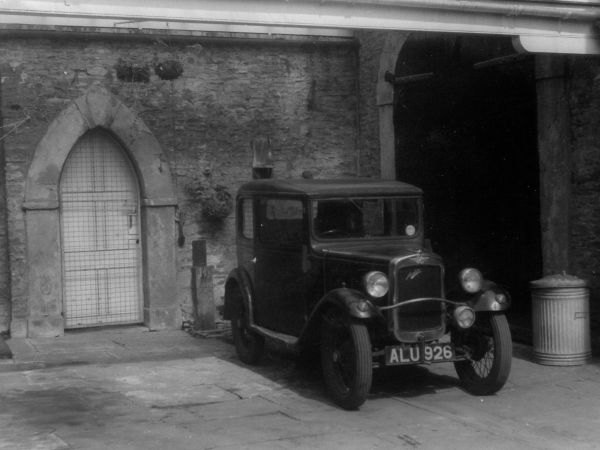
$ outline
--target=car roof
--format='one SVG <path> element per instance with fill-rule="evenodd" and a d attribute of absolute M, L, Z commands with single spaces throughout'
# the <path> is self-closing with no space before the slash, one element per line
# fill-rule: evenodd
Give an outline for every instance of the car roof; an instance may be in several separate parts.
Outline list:
<path fill-rule="evenodd" d="M 239 188 L 238 195 L 263 193 L 274 194 L 286 194 L 313 197 L 344 196 L 403 195 L 409 194 L 416 195 L 422 194 L 422 189 L 404 182 L 381 180 L 362 178 L 354 179 L 268 179 L 256 180 L 246 183 Z"/>

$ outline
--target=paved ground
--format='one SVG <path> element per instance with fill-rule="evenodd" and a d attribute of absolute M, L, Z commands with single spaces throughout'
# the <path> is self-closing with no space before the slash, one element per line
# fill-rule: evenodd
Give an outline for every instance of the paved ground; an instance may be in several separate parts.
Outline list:
<path fill-rule="evenodd" d="M 228 337 L 196 338 L 182 331 L 150 332 L 141 327 L 71 333 L 58 339 L 13 339 L 8 341 L 14 359 L 0 359 L 0 449 L 296 449 L 387 449 L 408 448 L 431 449 L 596 449 L 600 440 L 600 359 L 579 367 L 552 367 L 537 365 L 528 360 L 529 347 L 517 346 L 510 381 L 499 394 L 489 397 L 470 396 L 459 388 L 452 366 L 412 367 L 377 373 L 370 398 L 358 412 L 343 411 L 331 404 L 325 395 L 318 367 L 299 367 L 295 360 L 274 351 L 259 367 L 248 367 L 238 362 Z"/>

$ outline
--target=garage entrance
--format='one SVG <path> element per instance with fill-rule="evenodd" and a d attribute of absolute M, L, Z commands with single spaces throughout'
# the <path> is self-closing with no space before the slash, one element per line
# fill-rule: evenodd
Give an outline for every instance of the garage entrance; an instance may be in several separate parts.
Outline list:
<path fill-rule="evenodd" d="M 528 313 L 530 303 L 527 283 L 542 276 L 539 192 L 539 168 L 537 148 L 535 76 L 532 56 L 516 54 L 508 38 L 498 37 L 428 34 L 414 34 L 407 41 L 400 52 L 394 78 L 395 88 L 394 122 L 396 138 L 397 178 L 420 186 L 425 190 L 427 231 L 435 251 L 443 255 L 447 263 L 447 287 L 455 285 L 457 271 L 466 265 L 477 267 L 489 278 L 508 286 L 513 295 L 513 312 Z"/>
<path fill-rule="evenodd" d="M 140 241 L 138 213 L 139 209 L 139 197 L 136 178 L 130 164 L 119 143 L 106 131 L 97 129 L 88 132 L 75 144 L 65 164 L 60 182 L 60 211 L 63 259 L 63 310 L 65 317 L 65 328 L 73 328 L 112 324 L 137 323 L 142 322 L 142 307 L 140 292 Z"/>

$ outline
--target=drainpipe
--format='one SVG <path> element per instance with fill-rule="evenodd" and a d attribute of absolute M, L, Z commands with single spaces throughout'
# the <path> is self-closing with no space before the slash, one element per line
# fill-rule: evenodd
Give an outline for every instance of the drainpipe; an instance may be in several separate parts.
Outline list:
<path fill-rule="evenodd" d="M 587 2 L 556 3 L 551 5 L 546 3 L 529 3 L 514 1 L 488 1 L 448 0 L 359 0 L 355 1 L 343 0 L 319 0 L 318 3 L 325 4 L 329 3 L 355 5 L 359 4 L 366 6 L 407 7 L 419 9 L 431 9 L 466 12 L 473 12 L 503 15 L 514 17 L 519 16 L 533 16 L 557 18 L 563 20 L 600 20 L 600 6 Z"/>
<path fill-rule="evenodd" d="M 382 8 L 404 8 L 407 12 L 416 11 L 441 16 L 445 14 L 476 14 L 483 16 L 499 18 L 504 21 L 529 20 L 548 20 L 557 21 L 549 28 L 561 33 L 515 33 L 514 40 L 515 48 L 522 52 L 549 53 L 600 54 L 600 4 L 591 0 L 577 0 L 552 3 L 535 0 L 528 2 L 489 0 L 491 1 L 474 0 L 321 0 L 322 4 L 333 4 L 340 8 L 344 5 L 373 9 Z M 567 32 L 567 24 L 580 30 L 574 34 Z"/>
<path fill-rule="evenodd" d="M 5 157 L 4 140 L 0 138 L 0 333 L 8 331 L 12 317 L 11 306 L 11 288 L 10 284 L 11 280 L 9 253 L 8 224 L 8 212 L 5 171 Z M 0 110 L 0 124 L 3 124 L 2 112 Z M 0 105 L 2 98 L 2 93 L 0 89 Z M 1 323 L 6 319 L 6 324 Z"/>

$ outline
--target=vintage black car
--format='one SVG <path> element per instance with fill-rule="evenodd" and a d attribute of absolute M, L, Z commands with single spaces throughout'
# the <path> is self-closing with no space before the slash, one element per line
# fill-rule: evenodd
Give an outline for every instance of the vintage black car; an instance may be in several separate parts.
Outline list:
<path fill-rule="evenodd" d="M 264 351 L 265 338 L 275 339 L 297 349 L 319 349 L 324 380 L 333 401 L 345 409 L 356 409 L 366 400 L 371 386 L 373 369 L 408 364 L 453 363 L 465 389 L 475 395 L 488 395 L 498 391 L 508 379 L 512 356 L 512 339 L 504 312 L 510 305 L 510 296 L 503 288 L 486 279 L 475 268 L 466 268 L 456 275 L 457 290 L 445 293 L 443 260 L 432 251 L 424 235 L 422 190 L 402 182 L 358 180 L 256 180 L 242 185 L 237 195 L 237 266 L 226 280 L 224 317 L 231 321 L 233 338 L 238 356 L 245 364 L 257 363 Z"/>

